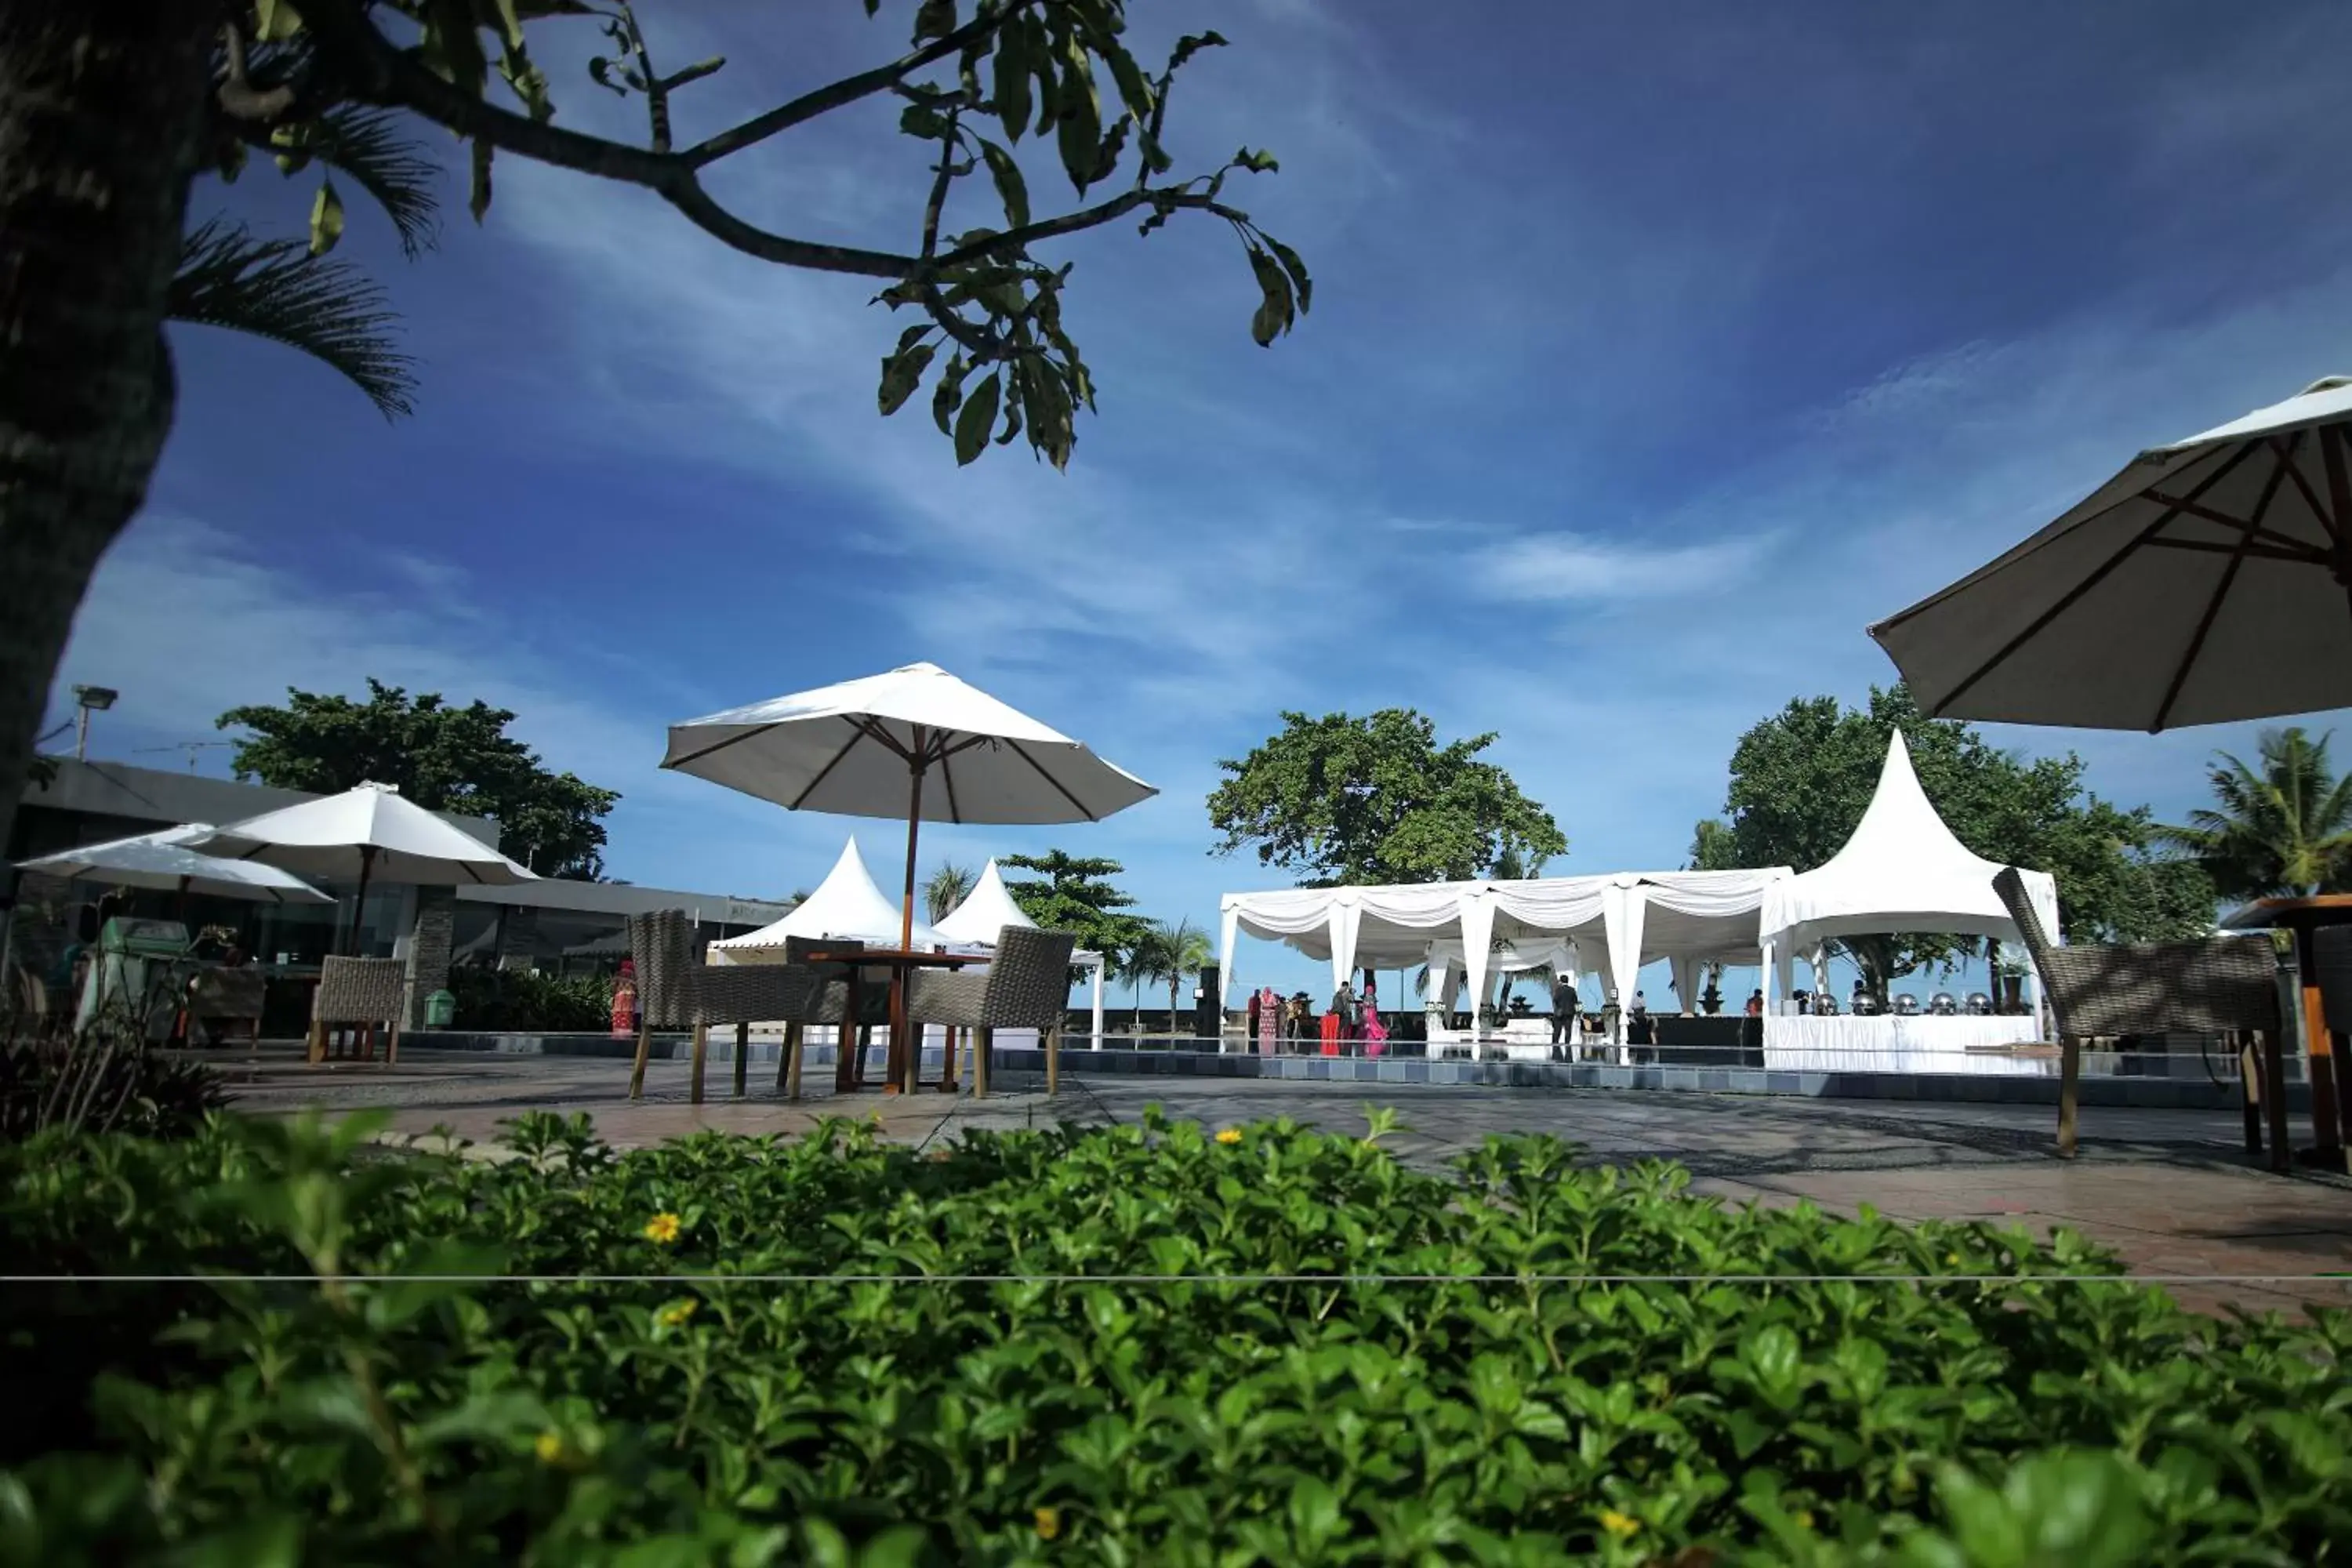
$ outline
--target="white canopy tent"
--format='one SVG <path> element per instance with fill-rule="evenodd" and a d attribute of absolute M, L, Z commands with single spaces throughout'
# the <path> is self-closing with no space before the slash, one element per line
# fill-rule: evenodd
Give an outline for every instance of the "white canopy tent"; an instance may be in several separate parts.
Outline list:
<path fill-rule="evenodd" d="M 964 900 L 933 929 L 952 946 L 992 949 L 1002 930 L 1008 926 L 1034 928 L 1035 923 L 1019 908 L 1004 887 L 997 861 L 992 858 Z M 1082 948 L 1072 954 L 1074 963 L 1091 971 L 1091 1041 L 1093 1048 L 1101 1048 L 1104 1033 L 1104 998 L 1105 954 Z"/>
<path fill-rule="evenodd" d="M 1606 954 L 1608 984 L 1630 998 L 1641 967 L 1663 957 L 1675 962 L 1677 988 L 1688 1006 L 1699 963 L 1759 963 L 1758 919 L 1767 890 L 1792 874 L 1786 867 L 1756 870 L 1622 873 L 1580 877 L 1291 889 L 1227 895 L 1222 900 L 1221 972 L 1229 985 L 1235 939 L 1242 933 L 1280 942 L 1331 963 L 1334 990 L 1359 966 L 1381 967 L 1460 963 L 1472 995 L 1483 997 L 1491 972 L 1560 963 L 1575 968 L 1588 945 Z M 1444 981 L 1433 975 L 1432 992 L 1443 993 Z"/>
<path fill-rule="evenodd" d="M 885 898 L 866 868 L 853 835 L 821 886 L 782 919 L 761 930 L 710 943 L 719 963 L 731 962 L 728 954 L 747 950 L 782 947 L 788 937 L 828 938 L 896 943 L 901 936 L 903 910 Z M 948 939 L 927 925 L 914 928 L 913 945 L 919 949 L 945 946 Z"/>
<path fill-rule="evenodd" d="M 1847 844 L 1825 865 L 1772 886 L 1764 900 L 1759 931 L 1767 955 L 1767 1052 L 1779 1037 L 1794 1047 L 1797 1036 L 1840 1034 L 1839 1051 L 1871 1049 L 1864 1034 L 1895 1030 L 1895 1019 L 1777 1016 L 1790 993 L 1792 965 L 1801 953 L 1811 957 L 1818 977 L 1824 966 L 1819 952 L 1827 941 L 1840 936 L 1924 932 L 1971 935 L 2019 943 L 2018 927 L 1992 888 L 2002 867 L 1976 855 L 1958 841 L 1925 796 L 1900 731 L 1894 733 L 1873 799 Z M 2035 1039 L 2040 1036 L 2041 976 L 2031 971 L 2032 1018 L 1900 1020 L 1913 1036 L 1927 1026 L 1969 1026 L 1968 1045 L 1984 1046 Z M 2021 869 L 2029 897 L 2046 932 L 2059 931 L 2055 879 L 2046 872 Z M 1804 1065 L 1856 1066 L 1847 1060 Z"/>

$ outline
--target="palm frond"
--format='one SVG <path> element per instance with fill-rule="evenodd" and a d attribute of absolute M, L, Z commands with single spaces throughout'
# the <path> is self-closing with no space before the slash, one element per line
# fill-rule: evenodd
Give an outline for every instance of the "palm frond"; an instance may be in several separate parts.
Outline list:
<path fill-rule="evenodd" d="M 175 321 L 233 330 L 273 341 L 304 353 L 338 372 L 364 393 L 388 419 L 413 413 L 414 360 L 397 349 L 390 333 L 399 318 L 384 307 L 383 290 L 363 273 L 348 264 L 314 258 L 303 239 L 258 239 L 244 227 L 212 219 L 186 237 L 171 291 L 169 315 Z"/>
<path fill-rule="evenodd" d="M 369 194 L 394 225 L 404 254 L 412 259 L 437 243 L 438 195 L 435 188 L 442 172 L 417 142 L 400 133 L 398 119 L 385 110 L 341 106 L 325 112 L 313 125 L 310 148 L 320 159 L 348 176 Z"/>

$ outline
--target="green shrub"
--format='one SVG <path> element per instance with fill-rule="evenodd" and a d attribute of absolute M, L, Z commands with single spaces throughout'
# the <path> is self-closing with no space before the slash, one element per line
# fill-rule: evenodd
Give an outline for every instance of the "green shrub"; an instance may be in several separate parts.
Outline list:
<path fill-rule="evenodd" d="M 488 1032 L 606 1032 L 610 1027 L 614 982 L 610 977 L 596 975 L 559 976 L 524 970 L 504 971 L 468 967 L 452 971 L 451 990 L 455 1002 L 454 1028 Z"/>
<path fill-rule="evenodd" d="M 1107 1563 L 1895 1563 L 2004 1568 L 2342 1563 L 2352 1536 L 2352 1323 L 2200 1321 L 2070 1237 L 1744 1208 L 1688 1197 L 1677 1168 L 1580 1171 L 1554 1141 L 1490 1140 L 1450 1181 L 1402 1168 L 1375 1143 L 1274 1125 L 1213 1138 L 1192 1125 L 986 1135 L 928 1158 L 839 1122 L 800 1142 L 700 1136 L 620 1156 L 547 1115 L 524 1119 L 514 1163 L 352 1159 L 360 1124 L 225 1123 L 185 1143 L 60 1138 L 0 1155 L 6 1274 L 286 1275 L 284 1281 L 10 1287 L 4 1432 L 21 1449 L 0 1475 L 0 1563 L 896 1563 L 1059 1560 Z"/>
<path fill-rule="evenodd" d="M 153 1047 L 127 1013 L 109 1008 L 82 1028 L 37 1029 L 33 1020 L 19 1018 L 0 1028 L 0 1140 L 19 1142 L 47 1129 L 97 1131 L 114 1131 L 163 1138 L 188 1135 L 226 1100 L 219 1076 L 200 1060 Z"/>

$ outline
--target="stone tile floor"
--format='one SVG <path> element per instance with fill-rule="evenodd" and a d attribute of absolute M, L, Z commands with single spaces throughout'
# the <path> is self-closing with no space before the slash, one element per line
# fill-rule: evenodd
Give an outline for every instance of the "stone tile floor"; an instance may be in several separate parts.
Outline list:
<path fill-rule="evenodd" d="M 710 1073 L 706 1104 L 689 1104 L 685 1063 L 651 1063 L 643 1103 L 626 1101 L 627 1061 L 407 1050 L 397 1068 L 339 1063 L 310 1069 L 292 1050 L 267 1046 L 220 1058 L 244 1110 L 385 1109 L 394 1134 L 415 1136 L 441 1127 L 481 1145 L 496 1142 L 502 1121 L 530 1109 L 590 1112 L 601 1135 L 617 1147 L 643 1146 L 703 1128 L 750 1133 L 800 1133 L 827 1114 L 879 1115 L 883 1137 L 922 1143 L 951 1141 L 962 1129 L 1131 1122 L 1155 1103 L 1172 1116 L 1219 1127 L 1283 1117 L 1336 1131 L 1360 1127 L 1367 1104 L 1395 1107 L 1404 1126 L 1390 1145 L 1402 1159 L 1432 1169 L 1494 1132 L 1545 1132 L 1581 1144 L 1591 1162 L 1679 1161 L 1694 1173 L 1694 1189 L 1736 1201 L 1811 1202 L 1844 1213 L 1866 1203 L 1894 1218 L 1990 1219 L 2044 1234 L 2063 1225 L 2119 1253 L 2137 1274 L 2260 1277 L 2168 1286 L 2196 1310 L 2295 1310 L 2307 1302 L 2352 1306 L 2352 1280 L 2319 1278 L 2352 1268 L 2352 1181 L 2315 1173 L 2273 1177 L 2244 1155 L 2235 1112 L 2090 1109 L 2084 1113 L 2082 1157 L 2069 1163 L 2051 1157 L 2053 1113 L 2043 1108 L 1585 1090 L 1317 1084 L 1263 1080 L 1063 1075 L 1061 1095 L 1049 1102 L 1035 1079 L 1011 1079 L 992 1097 L 830 1095 L 830 1072 L 810 1074 L 810 1098 L 787 1104 L 754 1063 L 747 1099 L 731 1101 L 731 1068 Z"/>

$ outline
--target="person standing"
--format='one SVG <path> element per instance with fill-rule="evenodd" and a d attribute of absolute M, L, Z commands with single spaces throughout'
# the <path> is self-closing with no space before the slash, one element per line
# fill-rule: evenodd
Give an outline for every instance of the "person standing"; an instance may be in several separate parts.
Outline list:
<path fill-rule="evenodd" d="M 1362 1032 L 1366 1057 L 1379 1057 L 1384 1054 L 1388 1033 L 1380 1018 L 1375 979 L 1368 976 L 1362 997 Z"/>
<path fill-rule="evenodd" d="M 1577 990 L 1565 974 L 1556 973 L 1551 984 L 1551 1042 L 1555 1048 L 1574 1043 L 1575 1020 L 1581 1002 Z"/>
<path fill-rule="evenodd" d="M 1255 1046 L 1262 1055 L 1273 1055 L 1277 1053 L 1284 1009 L 1281 998 L 1269 984 L 1262 988 L 1253 1000 L 1254 1034 Z"/>
<path fill-rule="evenodd" d="M 1264 989 L 1250 994 L 1245 1009 L 1245 1040 L 1254 1046 L 1259 1031 Z"/>

